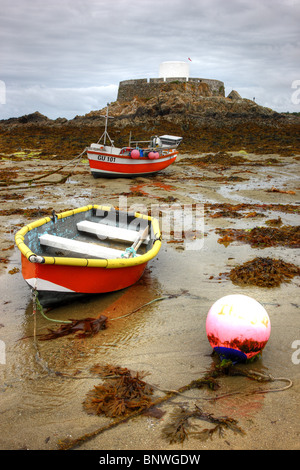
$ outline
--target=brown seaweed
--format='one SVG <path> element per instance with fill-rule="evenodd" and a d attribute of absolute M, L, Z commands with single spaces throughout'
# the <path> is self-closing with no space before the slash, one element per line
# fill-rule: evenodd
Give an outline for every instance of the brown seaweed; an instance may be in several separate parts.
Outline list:
<path fill-rule="evenodd" d="M 77 320 L 68 320 L 71 322 L 60 326 L 56 330 L 48 328 L 49 333 L 43 334 L 39 336 L 41 340 L 50 340 L 65 336 L 72 334 L 76 334 L 76 338 L 84 338 L 92 336 L 96 334 L 101 330 L 106 328 L 106 323 L 107 317 L 101 315 L 99 318 L 88 318 Z"/>
<path fill-rule="evenodd" d="M 272 188 L 267 190 L 267 192 L 274 192 L 287 194 L 294 195 L 296 194 L 295 191 L 291 190 L 281 190 L 277 188 L 273 187 Z"/>
<path fill-rule="evenodd" d="M 244 120 L 228 120 L 220 133 L 219 123 L 214 119 L 209 124 L 205 118 L 201 124 L 201 120 L 192 118 L 182 124 L 177 124 L 172 120 L 154 117 L 150 125 L 153 135 L 158 135 L 162 133 L 183 135 L 183 141 L 180 148 L 182 152 L 198 153 L 200 148 L 203 153 L 219 152 L 224 153 L 224 149 L 235 151 L 245 150 L 246 152 L 265 155 L 278 154 L 284 156 L 299 155 L 300 146 L 298 137 L 299 133 L 299 125 L 298 120 L 282 119 L 279 127 L 276 116 L 276 124 L 272 123 L 267 126 L 259 120 L 251 119 L 245 124 Z M 40 122 L 26 120 L 26 116 L 18 118 L 18 122 L 3 123 L 0 136 L 0 148 L 11 153 L 26 149 L 38 151 L 40 159 L 58 158 L 72 159 L 90 142 L 96 142 L 104 130 L 103 118 L 100 123 L 97 115 L 91 115 L 82 120 L 78 118 L 69 121 L 65 120 Z M 116 123 L 112 123 L 110 127 L 110 135 L 116 146 L 124 146 L 128 140 L 128 136 L 131 130 L 135 140 L 144 140 L 141 128 L 133 125 L 124 126 L 118 125 L 120 119 L 116 119 Z M 10 157 L 14 162 L 21 158 L 17 154 Z M 274 160 L 269 157 L 264 164 Z M 205 105 L 210 107 L 210 101 Z M 235 164 L 240 162 L 234 161 Z"/>
<path fill-rule="evenodd" d="M 44 216 L 48 216 L 52 213 L 53 209 L 53 207 L 49 208 L 36 208 L 32 209 L 26 208 L 19 208 L 13 207 L 15 208 L 0 210 L 0 216 L 21 215 L 27 218 L 40 218 Z M 61 211 L 63 212 L 68 210 L 70 209 L 65 209 Z"/>
<path fill-rule="evenodd" d="M 285 204 L 277 203 L 279 204 L 270 203 L 272 204 L 260 203 L 253 204 L 243 203 L 232 204 L 230 203 L 206 203 L 205 208 L 210 217 L 214 217 L 218 216 L 219 212 L 228 213 L 234 213 L 239 212 L 241 217 L 243 217 L 243 211 L 248 211 L 255 212 L 259 210 L 262 211 L 279 211 L 285 213 L 289 213 L 300 214 L 300 207 L 295 204 Z M 210 214 L 212 210 L 216 211 L 220 211 L 213 214 Z"/>
<path fill-rule="evenodd" d="M 236 165 L 244 164 L 250 161 L 242 156 L 231 156 L 228 152 L 220 151 L 214 154 L 211 153 L 203 157 L 191 158 L 186 158 L 181 160 L 181 163 L 187 163 L 194 166 L 200 166 L 204 165 L 217 164 L 229 166 Z"/>
<path fill-rule="evenodd" d="M 154 404 L 150 398 L 153 393 L 153 389 L 148 383 L 143 380 L 146 374 L 137 372 L 135 374 L 126 368 L 109 366 L 102 368 L 98 366 L 92 368 L 92 371 L 107 379 L 106 383 L 95 386 L 88 394 L 83 404 L 85 410 L 90 414 L 94 414 L 98 415 L 103 414 L 108 417 L 114 417 L 125 416 L 134 412 L 148 409 Z"/>
<path fill-rule="evenodd" d="M 230 279 L 234 284 L 243 285 L 255 285 L 261 287 L 277 287 L 283 282 L 289 282 L 295 276 L 300 276 L 300 268 L 292 263 L 285 262 L 279 259 L 274 259 L 267 257 L 266 258 L 260 257 L 256 257 L 256 258 L 232 269 L 229 274 Z"/>
<path fill-rule="evenodd" d="M 264 222 L 268 225 L 273 226 L 281 226 L 283 223 L 281 217 L 279 216 L 278 218 L 274 219 L 270 219 Z"/>
<path fill-rule="evenodd" d="M 226 417 L 215 417 L 213 414 L 204 412 L 199 406 L 194 405 L 194 408 L 190 410 L 187 406 L 178 406 L 172 414 L 170 422 L 163 428 L 163 436 L 171 443 L 183 443 L 190 435 L 195 438 L 202 440 L 206 440 L 207 438 L 211 438 L 216 433 L 223 438 L 225 429 L 229 429 L 235 433 L 244 434 L 246 433 L 237 425 L 237 421 L 232 418 Z M 209 429 L 198 430 L 198 427 L 195 423 L 195 420 L 203 420 L 211 423 L 215 426 Z M 193 429 L 197 429 L 194 432 Z"/>
<path fill-rule="evenodd" d="M 250 244 L 251 247 L 262 248 L 273 246 L 283 246 L 293 248 L 300 248 L 300 226 L 293 226 L 287 225 L 279 228 L 275 227 L 256 227 L 250 230 L 238 229 L 217 229 L 216 232 L 223 236 L 218 239 L 218 243 L 223 244 L 226 246 L 235 241 L 239 241 Z"/>
<path fill-rule="evenodd" d="M 229 348 L 239 350 L 246 354 L 251 353 L 260 352 L 266 345 L 267 341 L 257 341 L 253 338 L 245 339 L 238 338 L 234 338 L 229 341 L 224 341 L 223 346 Z M 210 343 L 213 347 L 219 346 L 220 341 L 215 335 L 211 334 L 207 336 Z"/>

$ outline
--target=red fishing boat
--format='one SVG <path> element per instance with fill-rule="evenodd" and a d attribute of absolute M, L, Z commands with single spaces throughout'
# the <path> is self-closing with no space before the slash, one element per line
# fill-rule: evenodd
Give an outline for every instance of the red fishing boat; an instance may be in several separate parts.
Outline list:
<path fill-rule="evenodd" d="M 97 143 L 92 143 L 86 150 L 92 175 L 96 178 L 99 177 L 107 178 L 130 177 L 143 176 L 153 174 L 165 169 L 175 161 L 178 155 L 177 148 L 182 141 L 182 137 L 170 135 L 154 136 L 148 141 L 132 141 L 129 138 L 129 146 L 121 148 L 115 147 L 107 132 L 108 114 L 108 106 L 105 123 L 105 131 Z M 109 140 L 109 145 L 105 144 L 107 139 Z"/>
<path fill-rule="evenodd" d="M 161 246 L 161 236 L 158 221 L 152 217 L 137 213 L 129 213 L 116 210 L 109 206 L 90 205 L 62 213 L 43 218 L 21 228 L 15 235 L 16 244 L 21 253 L 22 269 L 22 275 L 27 283 L 38 295 L 39 300 L 42 306 L 47 307 L 85 295 L 111 292 L 125 288 L 135 283 L 142 275 L 148 262 L 158 254 Z"/>

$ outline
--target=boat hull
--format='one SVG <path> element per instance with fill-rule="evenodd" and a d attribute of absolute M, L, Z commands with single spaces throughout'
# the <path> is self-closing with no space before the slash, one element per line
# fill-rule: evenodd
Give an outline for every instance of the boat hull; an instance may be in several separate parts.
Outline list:
<path fill-rule="evenodd" d="M 143 274 L 146 267 L 147 263 L 129 267 L 118 268 L 110 269 L 98 267 L 90 267 L 40 264 L 32 263 L 23 255 L 21 255 L 22 273 L 24 279 L 30 287 L 38 292 L 39 300 L 44 307 L 50 307 L 62 302 L 66 302 L 84 297 L 87 295 L 108 293 L 121 290 L 134 284 L 140 279 Z"/>
<path fill-rule="evenodd" d="M 135 159 L 129 157 L 106 152 L 88 149 L 87 154 L 91 172 L 94 177 L 111 178 L 128 177 L 143 176 L 157 173 L 163 170 L 173 163 L 174 163 L 177 157 L 177 151 L 173 150 L 160 156 L 159 158 L 152 160 L 147 157 L 142 157 Z"/>

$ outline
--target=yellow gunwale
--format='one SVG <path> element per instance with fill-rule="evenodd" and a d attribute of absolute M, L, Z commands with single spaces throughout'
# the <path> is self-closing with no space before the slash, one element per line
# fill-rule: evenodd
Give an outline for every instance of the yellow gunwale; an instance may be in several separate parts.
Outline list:
<path fill-rule="evenodd" d="M 150 220 L 156 240 L 153 245 L 153 246 L 148 252 L 137 257 L 130 258 L 106 259 L 77 258 L 69 257 L 43 257 L 44 261 L 42 264 L 51 265 L 59 265 L 84 267 L 119 268 L 129 267 L 146 263 L 155 257 L 158 253 L 161 247 L 161 235 L 158 221 L 150 216 L 149 216 L 135 212 L 134 217 Z M 24 236 L 31 230 L 52 221 L 50 217 L 44 217 L 21 228 L 15 235 L 15 241 L 16 245 L 22 254 L 31 262 L 29 258 L 32 256 L 37 256 L 24 242 Z M 97 209 L 111 211 L 113 208 L 109 206 L 93 205 L 88 205 L 83 207 L 68 211 L 66 211 L 56 215 L 58 219 L 60 219 L 74 215 L 81 212 L 86 212 L 92 209 Z"/>

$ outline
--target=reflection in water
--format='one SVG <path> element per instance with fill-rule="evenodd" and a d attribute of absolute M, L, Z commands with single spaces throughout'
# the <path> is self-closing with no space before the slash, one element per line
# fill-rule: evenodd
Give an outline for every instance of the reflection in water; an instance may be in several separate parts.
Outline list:
<path fill-rule="evenodd" d="M 138 329 L 141 329 L 139 308 L 161 296 L 161 287 L 159 281 L 151 275 L 151 271 L 148 267 L 142 278 L 135 285 L 116 293 L 100 295 L 96 297 L 92 297 L 80 302 L 72 303 L 46 312 L 47 317 L 53 319 L 54 323 L 48 321 L 37 312 L 36 319 L 33 313 L 33 305 L 31 299 L 27 305 L 19 343 L 17 349 L 17 357 L 22 348 L 27 348 L 27 353 L 22 355 L 20 360 L 16 357 L 18 365 L 28 357 L 36 356 L 36 351 L 34 345 L 34 330 L 36 334 L 36 340 L 40 354 L 45 363 L 36 363 L 34 369 L 48 369 L 52 371 L 72 373 L 79 368 L 86 369 L 88 357 L 94 360 L 98 352 L 107 352 L 115 345 L 126 345 L 138 335 L 134 325 L 138 317 Z M 39 336 L 45 334 L 48 328 L 55 329 L 59 324 L 55 320 L 65 321 L 72 319 L 82 319 L 87 317 L 98 318 L 102 315 L 107 316 L 107 329 L 88 339 L 79 339 L 74 335 L 47 341 L 40 341 Z M 26 367 L 22 366 L 23 375 L 27 374 Z M 33 369 L 31 359 L 29 370 Z"/>

